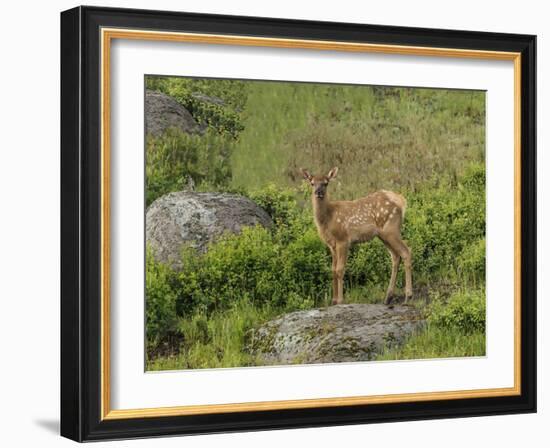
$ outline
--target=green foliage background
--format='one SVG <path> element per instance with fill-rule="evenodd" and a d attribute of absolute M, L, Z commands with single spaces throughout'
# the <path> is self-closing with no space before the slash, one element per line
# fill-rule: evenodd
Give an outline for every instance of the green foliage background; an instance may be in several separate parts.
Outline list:
<path fill-rule="evenodd" d="M 243 352 L 247 331 L 276 315 L 293 310 L 328 305 L 331 296 L 330 255 L 314 228 L 308 188 L 299 176 L 299 166 L 307 166 L 313 173 L 339 166 L 339 179 L 329 188 L 333 199 L 356 198 L 382 188 L 400 191 L 409 201 L 402 235 L 412 249 L 416 305 L 427 315 L 427 328 L 401 348 L 380 355 L 380 359 L 483 355 L 485 351 L 485 200 L 484 133 L 485 99 L 483 92 L 421 89 L 148 77 L 147 87 L 165 92 L 187 107 L 199 123 L 207 124 L 207 132 L 201 136 L 190 136 L 171 129 L 159 137 L 147 137 L 146 195 L 148 204 L 167 192 L 184 188 L 190 176 L 201 191 L 234 191 L 251 198 L 271 215 L 276 225 L 270 230 L 260 227 L 248 228 L 238 235 L 229 235 L 212 245 L 204 255 L 185 249 L 182 272 L 175 272 L 155 261 L 152 252 L 147 253 L 147 348 L 149 369 L 224 367 L 254 365 L 259 362 Z M 389 255 L 381 242 L 375 241 L 354 247 L 346 267 L 346 302 L 382 302 L 390 271 Z M 215 99 L 218 103 L 200 101 L 204 95 Z"/>

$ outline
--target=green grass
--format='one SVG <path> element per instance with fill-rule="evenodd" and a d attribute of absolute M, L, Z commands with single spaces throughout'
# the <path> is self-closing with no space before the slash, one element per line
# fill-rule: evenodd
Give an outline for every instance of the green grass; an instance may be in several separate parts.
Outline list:
<path fill-rule="evenodd" d="M 221 185 L 228 179 L 236 189 L 259 189 L 272 182 L 280 186 L 297 186 L 301 178 L 298 168 L 305 167 L 317 173 L 339 165 L 339 178 L 332 190 L 334 198 L 349 199 L 379 188 L 405 190 L 421 189 L 426 181 L 456 179 L 472 161 L 483 162 L 485 147 L 485 93 L 480 91 L 385 87 L 262 81 L 237 81 L 177 78 L 147 77 L 148 87 L 167 93 L 187 107 L 199 122 L 208 124 L 209 130 L 234 140 L 234 148 L 222 157 L 229 157 L 231 167 Z M 197 93 L 219 97 L 226 102 L 224 106 L 202 103 L 193 97 Z M 183 153 L 189 151 L 190 142 L 180 142 L 176 149 Z M 169 173 L 174 178 L 174 184 L 189 173 Z M 159 182 L 166 185 L 170 181 L 159 173 Z M 208 150 L 200 152 L 217 155 Z M 210 175 L 199 171 L 201 177 Z M 218 187 L 216 180 L 210 187 Z M 198 185 L 201 179 L 194 179 Z"/>
<path fill-rule="evenodd" d="M 331 166 L 340 166 L 339 179 L 332 191 L 334 197 L 346 200 L 379 188 L 416 190 L 427 180 L 459 177 L 470 162 L 484 160 L 485 132 L 485 96 L 484 92 L 424 89 L 267 82 L 251 82 L 248 87 L 248 97 L 242 120 L 245 129 L 240 135 L 232 154 L 233 184 L 238 187 L 258 188 L 271 181 L 281 186 L 286 185 L 296 186 L 300 180 L 299 167 L 306 167 L 315 173 L 327 171 Z"/>
<path fill-rule="evenodd" d="M 376 358 L 376 360 L 394 360 L 461 357 L 481 356 L 485 355 L 485 332 L 475 332 L 470 334 L 466 334 L 456 329 L 444 329 L 431 325 L 427 325 L 425 329 L 408 339 L 406 343 L 402 346 L 397 348 L 387 350 Z"/>
<path fill-rule="evenodd" d="M 146 368 L 153 371 L 162 370 L 213 368 L 247 367 L 261 365 L 261 361 L 244 350 L 247 340 L 247 333 L 252 329 L 285 313 L 300 309 L 298 302 L 279 308 L 268 305 L 258 306 L 247 300 L 239 300 L 230 310 L 218 311 L 209 314 L 199 313 L 180 318 L 177 325 L 182 338 L 178 354 L 148 359 Z M 460 290 L 449 293 L 442 285 L 433 285 L 431 298 L 427 300 L 421 296 L 410 303 L 427 317 L 427 324 L 417 333 L 411 336 L 402 346 L 389 349 L 377 356 L 376 360 L 399 360 L 485 356 L 485 335 L 484 326 L 472 325 L 472 322 L 484 322 L 485 311 L 484 307 L 485 295 L 484 290 Z M 375 287 L 350 288 L 346 295 L 346 303 L 381 303 L 384 295 L 383 289 Z"/>
<path fill-rule="evenodd" d="M 164 370 L 187 369 L 241 367 L 259 365 L 258 361 L 244 350 L 247 332 L 279 314 L 281 312 L 269 306 L 258 307 L 246 300 L 237 301 L 231 310 L 211 313 L 209 316 L 202 313 L 195 314 L 190 317 L 181 317 L 178 323 L 178 330 L 183 338 L 177 355 L 147 359 L 147 370 Z"/>
<path fill-rule="evenodd" d="M 414 303 L 426 317 L 426 326 L 416 334 L 412 336 L 400 347 L 388 349 L 378 356 L 376 360 L 393 360 L 485 356 L 485 323 L 486 313 L 484 288 L 478 289 L 467 287 L 443 295 L 436 288 L 430 293 L 430 300 L 426 303 L 418 302 Z"/>
<path fill-rule="evenodd" d="M 177 331 L 181 337 L 176 355 L 148 357 L 147 370 L 162 370 L 245 367 L 262 365 L 261 360 L 247 353 L 245 349 L 248 332 L 268 321 L 286 313 L 304 308 L 302 302 L 293 302 L 277 307 L 268 303 L 260 306 L 247 300 L 238 300 L 228 309 L 215 311 L 208 314 L 200 312 L 180 317 L 177 324 Z M 410 304 L 425 316 L 427 323 L 421 330 L 414 334 L 401 346 L 388 349 L 381 353 L 375 360 L 398 360 L 485 356 L 485 290 L 481 289 L 453 286 L 445 284 L 433 284 L 426 293 L 416 297 Z M 379 286 L 349 288 L 346 292 L 346 303 L 382 303 L 385 291 Z"/>

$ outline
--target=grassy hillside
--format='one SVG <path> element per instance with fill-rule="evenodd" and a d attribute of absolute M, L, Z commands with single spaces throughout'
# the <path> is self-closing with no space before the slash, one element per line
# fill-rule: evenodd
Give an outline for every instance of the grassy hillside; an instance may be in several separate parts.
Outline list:
<path fill-rule="evenodd" d="M 334 197 L 350 198 L 378 188 L 417 190 L 427 181 L 439 181 L 459 176 L 471 161 L 484 161 L 485 96 L 483 92 L 422 89 L 264 82 L 255 82 L 248 85 L 246 106 L 242 114 L 243 131 L 239 137 L 232 154 L 233 186 L 249 188 L 258 188 L 270 182 L 283 186 L 296 186 L 300 180 L 299 167 L 306 167 L 315 172 L 326 171 L 335 165 L 341 169 Z"/>
<path fill-rule="evenodd" d="M 299 174 L 299 167 L 326 172 L 331 166 L 339 166 L 338 179 L 329 187 L 333 199 L 352 199 L 381 188 L 401 191 L 409 203 L 402 234 L 413 251 L 414 306 L 419 307 L 429 320 L 426 329 L 400 348 L 384 353 L 379 359 L 396 359 L 483 355 L 485 351 L 485 92 L 268 82 L 149 78 L 147 84 L 174 97 L 208 128 L 204 136 L 189 136 L 173 130 L 159 137 L 147 139 L 147 203 L 166 193 L 182 189 L 190 176 L 201 191 L 237 191 L 260 204 L 274 218 L 274 229 L 251 228 L 212 244 L 205 255 L 185 250 L 182 271 L 177 273 L 157 262 L 148 251 L 146 271 L 148 370 L 256 365 L 257 361 L 243 351 L 248 331 L 279 314 L 329 304 L 331 297 L 330 253 L 318 237 L 313 221 L 308 187 Z M 378 240 L 352 248 L 345 276 L 346 302 L 382 303 L 390 272 L 390 260 L 384 245 Z M 205 105 L 197 100 L 197 93 L 219 97 L 225 104 Z M 398 288 L 403 284 L 403 272 L 398 276 Z"/>

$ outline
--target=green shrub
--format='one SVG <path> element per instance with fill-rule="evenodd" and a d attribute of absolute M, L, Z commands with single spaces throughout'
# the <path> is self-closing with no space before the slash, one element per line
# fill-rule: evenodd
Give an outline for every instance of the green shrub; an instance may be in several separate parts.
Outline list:
<path fill-rule="evenodd" d="M 312 228 L 300 237 L 287 245 L 280 244 L 278 234 L 260 226 L 244 228 L 239 235 L 227 235 L 215 244 L 210 245 L 209 250 L 203 255 L 188 251 L 184 253 L 184 268 L 178 275 L 178 281 L 180 285 L 177 310 L 180 315 L 197 310 L 201 310 L 206 313 L 230 308 L 233 303 L 246 299 L 257 305 L 267 304 L 284 309 L 291 299 L 296 306 L 298 296 L 309 303 L 324 297 L 328 283 L 330 261 L 326 249 Z"/>
<path fill-rule="evenodd" d="M 226 138 L 210 131 L 201 136 L 188 134 L 176 129 L 170 129 L 158 137 L 147 136 L 146 187 L 146 205 L 150 204 L 157 198 L 169 192 L 185 189 L 190 177 L 199 188 L 203 183 L 212 186 L 227 186 L 231 179 L 230 156 L 233 143 Z"/>
<path fill-rule="evenodd" d="M 480 283 L 485 283 L 486 257 L 486 250 L 485 237 L 464 248 L 458 259 L 457 266 L 458 264 L 458 272 L 469 281 Z"/>
<path fill-rule="evenodd" d="M 210 245 L 209 249 L 204 255 L 187 253 L 184 262 L 185 267 L 180 274 L 180 279 L 182 286 L 182 293 L 179 309 L 184 310 L 197 307 L 206 311 L 229 308 L 231 303 L 248 297 L 254 302 L 264 302 L 274 300 L 277 293 L 278 286 L 276 264 L 278 256 L 279 247 L 273 243 L 270 231 L 260 226 L 243 229 L 239 235 L 229 235 L 214 244 Z"/>
<path fill-rule="evenodd" d="M 174 286 L 174 272 L 168 267 L 155 261 L 150 250 L 147 250 L 146 259 L 146 280 L 145 291 L 146 301 L 145 305 L 146 323 L 146 331 L 147 351 L 149 352 L 158 346 L 158 344 L 176 331 L 177 316 L 176 309 L 177 292 Z"/>
<path fill-rule="evenodd" d="M 360 244 L 351 249 L 346 267 L 346 272 L 345 277 L 347 286 L 366 285 L 384 285 L 388 282 L 391 270 L 391 259 L 389 254 L 382 242 L 377 239 L 365 244 Z"/>
<path fill-rule="evenodd" d="M 403 231 L 403 236 L 413 251 L 413 265 L 414 273 L 422 278 L 427 279 L 447 276 L 456 277 L 459 271 L 462 251 L 469 251 L 471 246 L 480 244 L 479 241 L 485 238 L 485 199 L 484 188 L 478 188 L 466 187 L 459 178 L 457 185 L 441 186 L 406 195 L 408 204 Z M 477 256 L 484 257 L 484 253 L 480 249 Z"/>
<path fill-rule="evenodd" d="M 430 306 L 428 314 L 428 323 L 442 329 L 452 329 L 459 330 L 466 334 L 478 332 L 485 333 L 486 311 L 486 301 L 484 289 L 478 291 L 467 291 L 454 293 L 446 302 L 439 300 L 435 300 Z"/>
<path fill-rule="evenodd" d="M 280 253 L 280 259 L 278 263 L 279 281 L 285 285 L 284 293 L 282 304 L 286 303 L 288 294 L 293 293 L 318 305 L 330 293 L 331 267 L 331 256 L 325 245 L 320 239 L 315 228 L 310 227 L 286 245 L 282 246 Z"/>
<path fill-rule="evenodd" d="M 296 217 L 299 212 L 296 199 L 296 190 L 289 188 L 278 188 L 274 183 L 270 183 L 261 189 L 248 193 L 248 197 L 264 209 L 278 226 L 287 225 L 290 221 Z"/>

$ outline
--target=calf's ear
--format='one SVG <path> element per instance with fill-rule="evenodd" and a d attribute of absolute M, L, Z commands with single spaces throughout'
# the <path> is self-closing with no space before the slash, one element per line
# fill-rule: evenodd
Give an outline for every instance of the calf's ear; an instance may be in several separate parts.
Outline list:
<path fill-rule="evenodd" d="M 312 177 L 312 176 L 306 169 L 302 168 L 300 169 L 303 176 L 306 180 L 311 181 Z"/>
<path fill-rule="evenodd" d="M 338 167 L 335 167 L 331 169 L 327 175 L 327 176 L 329 179 L 333 179 L 336 178 L 338 171 Z"/>

